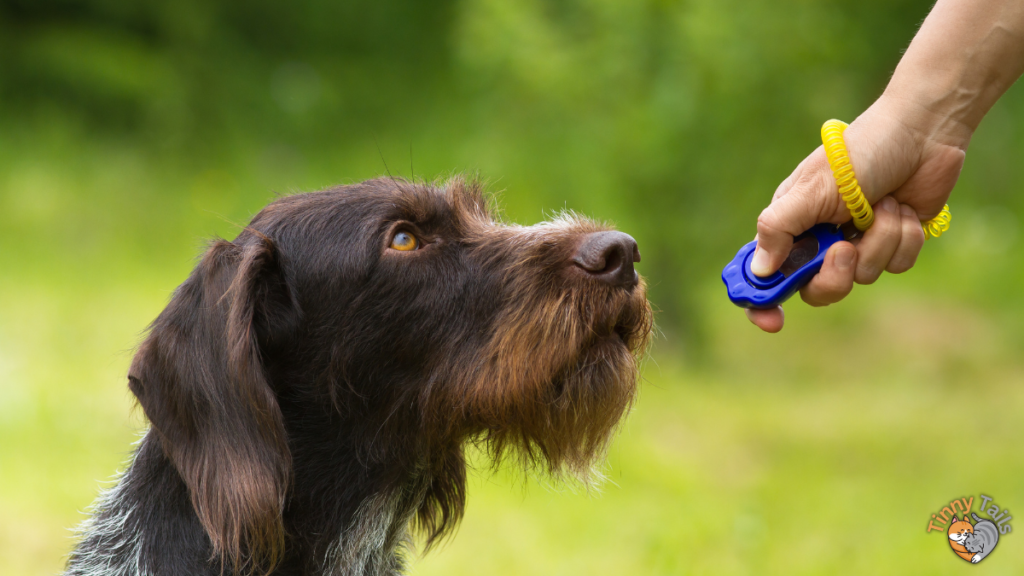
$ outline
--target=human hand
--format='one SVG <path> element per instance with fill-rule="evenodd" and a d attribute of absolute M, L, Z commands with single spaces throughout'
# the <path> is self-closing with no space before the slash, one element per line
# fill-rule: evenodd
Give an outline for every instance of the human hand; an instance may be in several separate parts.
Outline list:
<path fill-rule="evenodd" d="M 946 203 L 963 165 L 966 143 L 943 137 L 941 132 L 933 128 L 935 120 L 926 110 L 909 110 L 884 95 L 851 124 L 843 136 L 855 174 L 867 199 L 875 208 L 875 223 L 855 242 L 839 242 L 828 249 L 821 271 L 800 291 L 802 300 L 813 306 L 823 306 L 837 302 L 850 293 L 854 283 L 871 284 L 885 271 L 901 274 L 913 266 L 925 240 L 921 222 L 935 217 Z M 758 246 L 751 264 L 752 272 L 765 277 L 778 269 L 789 254 L 794 237 L 818 223 L 842 223 L 850 219 L 850 214 L 840 195 L 823 148 L 819 147 L 802 162 L 778 188 L 771 203 L 758 217 Z M 768 332 L 778 332 L 783 327 L 784 315 L 781 307 L 771 310 L 746 310 L 753 324 Z"/>

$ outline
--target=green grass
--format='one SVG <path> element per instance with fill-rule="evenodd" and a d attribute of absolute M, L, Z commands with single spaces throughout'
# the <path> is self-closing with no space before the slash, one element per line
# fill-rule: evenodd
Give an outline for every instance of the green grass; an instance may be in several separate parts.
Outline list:
<path fill-rule="evenodd" d="M 647 363 L 642 396 L 610 451 L 605 486 L 589 493 L 503 470 L 493 475 L 479 459 L 470 485 L 468 513 L 454 540 L 413 563 L 415 574 L 879 574 L 984 572 L 1007 573 L 1024 562 L 1018 533 L 1005 536 L 996 552 L 980 566 L 969 568 L 951 553 L 940 534 L 924 532 L 931 514 L 954 497 L 986 493 L 1013 510 L 1024 498 L 1019 443 L 1024 438 L 1022 368 L 1006 345 L 999 317 L 952 300 L 925 302 L 892 279 L 838 307 L 818 311 L 790 305 L 789 328 L 778 336 L 760 335 L 708 282 L 705 296 L 713 323 L 702 361 L 685 364 L 666 338 L 661 338 Z M 140 329 L 159 311 L 176 279 L 164 285 L 147 279 L 84 291 L 77 285 L 6 284 L 2 294 L 0 346 L 0 574 L 15 576 L 56 573 L 73 542 L 69 533 L 102 484 L 122 465 L 143 423 L 132 411 L 123 376 Z"/>
<path fill-rule="evenodd" d="M 1024 438 L 1024 363 L 1020 362 L 1021 308 L 1014 297 L 1018 283 L 1012 219 L 992 228 L 994 215 L 967 205 L 955 210 L 954 230 L 941 240 L 928 244 L 915 271 L 856 291 L 844 304 L 817 311 L 793 302 L 784 333 L 770 337 L 757 331 L 728 303 L 714 273 L 701 274 L 689 299 L 702 304 L 703 323 L 695 346 L 683 350 L 669 323 L 646 364 L 642 396 L 609 453 L 608 482 L 595 493 L 554 487 L 544 478 L 523 479 L 510 469 L 492 475 L 481 460 L 472 476 L 467 516 L 454 540 L 413 563 L 416 574 L 810 574 L 1008 572 L 1024 560 L 1012 532 L 981 566 L 969 568 L 950 551 L 940 534 L 924 532 L 931 514 L 954 497 L 987 493 L 1014 511 L 1024 499 L 1019 445 Z M 71 153 L 82 136 L 21 148 L 0 138 L 6 164 L 0 171 L 3 228 L 0 238 L 0 450 L 0 575 L 49 575 L 60 570 L 82 512 L 125 461 L 145 421 L 133 409 L 124 378 L 135 343 L 191 267 L 203 237 L 232 234 L 273 195 L 231 163 L 222 169 L 175 167 L 116 143 Z M 267 177 L 276 189 L 314 188 L 331 168 L 302 177 L 280 170 Z M 513 202 L 512 216 L 523 222 L 537 221 L 526 195 Z M 645 259 L 639 269 L 666 292 L 665 282 Z"/>
<path fill-rule="evenodd" d="M 681 369 L 669 350 L 656 350 L 640 401 L 611 452 L 608 483 L 599 495 L 557 491 L 532 480 L 524 486 L 507 474 L 477 475 L 470 491 L 469 511 L 459 534 L 449 547 L 417 564 L 418 574 L 714 574 L 953 574 L 972 569 L 1008 575 L 1024 562 L 1024 552 L 1011 532 L 981 566 L 969 567 L 952 553 L 941 534 L 925 532 L 930 515 L 955 497 L 985 493 L 1011 509 L 1023 499 L 1019 479 L 1024 471 L 1017 446 L 1024 430 L 1019 417 L 1024 405 L 1020 366 L 997 365 L 961 374 L 943 368 L 952 352 L 910 340 L 907 335 L 923 328 L 918 317 L 880 310 L 865 319 L 866 327 L 884 323 L 893 329 L 855 334 L 854 345 L 840 338 L 818 339 L 807 367 L 781 369 L 767 365 L 780 351 L 806 349 L 819 327 L 793 326 L 778 338 L 755 335 L 735 310 L 715 310 L 725 338 L 734 343 L 735 365 L 703 374 Z M 982 329 L 965 340 L 965 326 L 952 325 L 932 336 L 967 354 L 995 335 Z M 810 310 L 792 306 L 791 324 L 821 324 Z M 971 314 L 968 321 L 983 326 L 991 319 Z M 757 374 L 757 364 L 767 367 L 764 379 Z M 874 339 L 874 349 L 856 342 Z"/>

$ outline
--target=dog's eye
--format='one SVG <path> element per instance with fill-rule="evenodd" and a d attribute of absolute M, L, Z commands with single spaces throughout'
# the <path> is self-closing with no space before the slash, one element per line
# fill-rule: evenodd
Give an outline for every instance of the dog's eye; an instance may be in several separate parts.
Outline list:
<path fill-rule="evenodd" d="M 401 251 L 409 251 L 417 249 L 419 246 L 419 242 L 415 236 L 408 232 L 400 231 L 393 238 L 390 245 L 390 248 Z"/>

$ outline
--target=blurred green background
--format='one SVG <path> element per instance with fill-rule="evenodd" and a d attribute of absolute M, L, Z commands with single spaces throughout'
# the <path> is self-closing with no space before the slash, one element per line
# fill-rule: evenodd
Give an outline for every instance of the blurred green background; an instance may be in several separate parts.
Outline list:
<path fill-rule="evenodd" d="M 917 0 L 500 0 L 250 1 L 0 0 L 0 575 L 51 574 L 60 570 L 83 510 L 126 459 L 145 421 L 133 408 L 124 377 L 133 347 L 212 235 L 231 237 L 274 195 L 356 181 L 385 173 L 431 179 L 462 171 L 483 176 L 498 191 L 507 219 L 532 224 L 564 206 L 614 223 L 638 239 L 661 334 L 646 365 L 643 395 L 611 452 L 607 483 L 600 494 L 580 493 L 506 471 L 491 475 L 482 461 L 473 477 L 466 520 L 451 544 L 413 562 L 414 575 L 801 574 L 1016 573 L 1024 563 L 1024 534 L 1010 533 L 983 564 L 970 567 L 951 553 L 941 534 L 924 532 L 931 514 L 955 497 L 985 493 L 1024 516 L 1024 386 L 1024 254 L 1020 247 L 1024 91 L 1013 87 L 978 130 L 953 199 L 954 227 L 941 241 L 928 243 L 914 271 L 884 278 L 829 309 L 814 310 L 794 301 L 782 335 L 761 335 L 727 300 L 717 274 L 739 246 L 753 237 L 755 218 L 781 180 L 818 144 L 818 127 L 830 116 L 851 120 L 877 97 L 931 3 Z"/>

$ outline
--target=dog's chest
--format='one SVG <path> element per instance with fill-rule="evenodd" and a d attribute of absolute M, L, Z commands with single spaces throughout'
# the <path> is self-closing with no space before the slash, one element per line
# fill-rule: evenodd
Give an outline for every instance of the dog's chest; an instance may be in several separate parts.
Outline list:
<path fill-rule="evenodd" d="M 404 572 L 406 552 L 413 546 L 408 529 L 411 520 L 422 502 L 426 486 L 419 482 L 413 482 L 405 488 L 368 497 L 360 506 L 349 525 L 329 548 L 323 566 L 322 576 L 396 576 Z"/>

